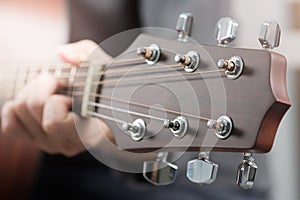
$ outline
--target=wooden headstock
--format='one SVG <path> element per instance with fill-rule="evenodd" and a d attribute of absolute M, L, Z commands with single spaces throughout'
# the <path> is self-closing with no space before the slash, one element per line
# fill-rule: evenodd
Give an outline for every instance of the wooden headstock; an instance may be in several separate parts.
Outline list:
<path fill-rule="evenodd" d="M 167 151 L 182 151 L 186 150 L 193 151 L 203 150 L 222 151 L 257 152 L 266 152 L 270 150 L 280 121 L 290 105 L 286 89 L 286 57 L 272 51 L 245 49 L 217 46 L 199 45 L 193 42 L 183 42 L 164 39 L 148 35 L 141 34 L 132 44 L 125 53 L 115 60 L 136 57 L 136 49 L 156 44 L 160 47 L 161 51 L 160 59 L 153 66 L 146 63 L 123 65 L 106 68 L 107 75 L 103 76 L 100 94 L 107 97 L 112 97 L 112 99 L 99 98 L 99 103 L 122 109 L 129 110 L 136 113 L 148 114 L 149 109 L 137 104 L 150 105 L 156 116 L 168 120 L 172 120 L 179 116 L 185 116 L 188 122 L 187 132 L 184 137 L 176 138 L 169 129 L 163 128 L 163 122 L 156 122 L 152 118 L 135 115 L 122 114 L 115 110 L 111 111 L 106 108 L 98 108 L 96 112 L 118 118 L 131 123 L 138 118 L 143 119 L 146 124 L 145 138 L 138 141 L 130 139 L 121 126 L 108 120 L 108 123 L 114 134 L 119 147 L 131 151 L 150 151 L 162 148 Z M 190 115 L 217 120 L 222 114 L 231 117 L 233 124 L 231 135 L 223 139 L 216 137 L 213 130 L 207 129 L 207 121 L 188 116 Z M 221 58 L 227 60 L 235 56 L 240 57 L 245 67 L 238 78 L 229 80 L 223 71 L 212 73 L 197 74 L 197 72 L 208 72 L 218 70 L 217 64 Z M 174 58 L 177 53 L 183 55 L 191 51 L 197 52 L 200 56 L 200 61 L 196 71 L 191 73 L 185 71 L 182 66 L 172 67 L 168 69 L 160 69 L 164 66 L 171 66 L 176 65 Z M 118 82 L 113 83 L 108 80 L 115 80 L 115 76 L 108 74 L 117 69 L 128 70 L 121 76 L 117 77 Z M 159 103 L 164 109 L 186 114 L 177 114 L 155 110 Z M 128 103 L 115 101 L 113 99 L 127 101 Z M 168 76 L 176 73 L 178 76 Z M 165 113 L 167 116 L 162 117 Z"/>
<path fill-rule="evenodd" d="M 82 115 L 87 116 L 98 117 L 106 121 L 113 132 L 118 148 L 132 152 L 159 152 L 157 160 L 144 162 L 144 177 L 153 184 L 160 185 L 168 184 L 173 181 L 177 167 L 167 161 L 165 152 L 176 151 L 199 151 L 199 158 L 188 162 L 187 176 L 192 182 L 204 184 L 212 183 L 215 179 L 218 165 L 208 160 L 210 151 L 244 152 L 244 159 L 238 168 L 237 183 L 240 187 L 248 189 L 252 187 L 257 167 L 254 161 L 254 152 L 265 153 L 271 149 L 281 119 L 290 106 L 286 88 L 286 57 L 272 51 L 266 50 L 278 46 L 279 42 L 280 30 L 277 23 L 264 23 L 258 39 L 265 50 L 245 49 L 228 47 L 228 43 L 234 40 L 236 35 L 237 22 L 230 18 L 223 18 L 217 24 L 216 39 L 220 42 L 218 46 L 201 45 L 189 38 L 189 34 L 192 17 L 188 12 L 180 15 L 176 29 L 179 33 L 177 40 L 149 34 L 140 34 L 125 52 L 119 56 L 103 70 L 103 66 L 90 67 L 87 78 L 82 106 Z M 163 168 L 169 172 L 168 179 L 160 180 L 160 174 L 164 174 Z"/>

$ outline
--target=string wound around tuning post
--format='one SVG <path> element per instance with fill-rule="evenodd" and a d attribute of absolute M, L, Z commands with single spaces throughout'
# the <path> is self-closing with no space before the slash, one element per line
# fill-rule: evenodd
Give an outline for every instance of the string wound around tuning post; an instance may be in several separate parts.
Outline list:
<path fill-rule="evenodd" d="M 156 64 L 159 60 L 161 55 L 161 50 L 158 44 L 152 44 L 148 47 L 143 47 L 137 48 L 137 55 L 141 55 L 145 58 L 146 62 L 148 65 L 152 65 Z"/>

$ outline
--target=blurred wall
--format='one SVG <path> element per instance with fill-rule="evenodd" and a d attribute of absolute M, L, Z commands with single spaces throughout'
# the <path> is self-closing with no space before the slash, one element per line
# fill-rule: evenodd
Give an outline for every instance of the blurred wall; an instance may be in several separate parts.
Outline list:
<path fill-rule="evenodd" d="M 299 53 L 300 41 L 300 30 L 296 29 L 294 24 L 295 20 L 294 6 L 294 2 L 300 2 L 293 0 L 258 0 L 244 1 L 232 0 L 231 12 L 233 17 L 237 19 L 239 23 L 238 38 L 235 44 L 240 47 L 261 48 L 257 40 L 261 22 L 273 20 L 279 22 L 282 30 L 281 43 L 280 48 L 273 50 L 283 54 L 287 57 L 288 63 L 288 73 L 287 77 L 288 87 L 288 91 L 292 106 L 281 123 L 275 141 L 272 151 L 265 157 L 268 162 L 268 170 L 270 171 L 272 183 L 274 183 L 272 194 L 272 199 L 277 200 L 287 199 L 290 200 L 300 200 L 299 187 L 300 189 L 299 180 L 299 141 L 299 120 L 300 94 L 299 87 L 297 83 L 300 73 L 300 57 Z"/>

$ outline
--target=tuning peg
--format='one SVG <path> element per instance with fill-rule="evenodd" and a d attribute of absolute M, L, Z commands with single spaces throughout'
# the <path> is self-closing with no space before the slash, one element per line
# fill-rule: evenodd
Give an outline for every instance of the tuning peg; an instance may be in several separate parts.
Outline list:
<path fill-rule="evenodd" d="M 124 123 L 122 126 L 122 129 L 130 134 L 131 138 L 135 141 L 139 141 L 143 139 L 145 135 L 146 131 L 146 124 L 144 120 L 142 119 L 136 119 L 132 124 L 128 123 Z"/>
<path fill-rule="evenodd" d="M 221 18 L 217 23 L 215 31 L 215 39 L 218 41 L 219 45 L 226 46 L 230 43 L 236 39 L 236 34 L 238 26 L 238 25 L 237 21 L 231 18 L 227 17 L 223 18 Z"/>
<path fill-rule="evenodd" d="M 218 68 L 223 69 L 225 69 L 225 74 L 227 78 L 232 80 L 236 79 L 240 77 L 243 71 L 244 67 L 244 63 L 243 59 L 239 56 L 233 56 L 227 60 L 223 59 L 220 59 L 217 64 Z"/>
<path fill-rule="evenodd" d="M 143 47 L 137 48 L 137 52 L 136 50 L 137 55 L 142 55 L 146 60 L 147 64 L 152 65 L 158 62 L 159 58 L 160 60 L 161 51 L 160 47 L 156 44 L 152 44 L 148 47 Z"/>
<path fill-rule="evenodd" d="M 177 24 L 176 26 L 176 30 L 178 33 L 178 41 L 183 41 L 183 42 L 187 41 L 190 35 L 191 35 L 191 31 L 193 20 L 193 15 L 190 13 L 181 13 L 178 18 Z"/>
<path fill-rule="evenodd" d="M 170 129 L 173 134 L 176 138 L 183 138 L 185 136 L 188 129 L 188 123 L 187 119 L 183 116 L 179 116 L 174 119 L 175 120 L 169 121 L 171 120 L 165 120 L 163 125 L 165 129 L 166 128 Z"/>
<path fill-rule="evenodd" d="M 145 161 L 143 167 L 143 175 L 146 180 L 151 183 L 155 185 L 166 185 L 170 184 L 174 182 L 176 177 L 176 173 L 178 168 L 179 167 L 171 163 L 167 162 L 167 158 L 168 154 L 167 152 L 161 152 L 157 154 L 157 159 L 154 161 Z"/>
<path fill-rule="evenodd" d="M 258 39 L 261 44 L 263 48 L 268 49 L 272 49 L 279 46 L 280 42 L 281 31 L 280 27 L 278 23 L 273 21 L 274 22 L 263 22 L 259 33 L 259 37 Z"/>
<path fill-rule="evenodd" d="M 230 135 L 232 131 L 233 127 L 233 122 L 231 118 L 229 116 L 223 115 L 224 116 L 220 116 L 217 120 L 210 119 L 212 120 L 208 120 L 207 125 L 208 128 L 210 129 L 214 129 L 215 131 L 216 136 L 221 139 L 227 139 Z"/>
<path fill-rule="evenodd" d="M 237 174 L 237 185 L 243 189 L 249 189 L 253 187 L 255 177 L 257 168 L 257 166 L 254 162 L 254 157 L 256 156 L 252 153 L 244 153 L 244 158 L 242 162 L 242 163 L 239 164 Z"/>
<path fill-rule="evenodd" d="M 217 164 L 210 161 L 209 160 L 209 152 L 200 152 L 199 154 L 199 158 L 188 162 L 187 171 L 187 178 L 192 182 L 200 184 L 210 184 L 214 182 L 215 181 L 218 169 L 218 165 Z"/>
<path fill-rule="evenodd" d="M 198 67 L 200 62 L 200 56 L 198 52 L 193 51 L 189 51 L 186 55 L 177 54 L 174 59 L 174 60 L 176 63 L 180 63 L 184 68 L 185 71 L 189 73 L 191 73 L 195 71 Z"/>

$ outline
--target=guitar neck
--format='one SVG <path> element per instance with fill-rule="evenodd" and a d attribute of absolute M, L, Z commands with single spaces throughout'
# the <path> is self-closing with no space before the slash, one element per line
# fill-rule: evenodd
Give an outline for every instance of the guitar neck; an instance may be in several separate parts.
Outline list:
<path fill-rule="evenodd" d="M 65 95 L 71 95 L 72 87 L 75 77 L 78 68 L 70 64 L 60 63 L 61 64 L 43 65 L 27 65 L 15 67 L 2 67 L 1 80 L 2 84 L 0 85 L 1 93 L 0 103 L 0 107 L 2 107 L 3 103 L 8 100 L 14 99 L 19 92 L 23 88 L 25 84 L 35 79 L 39 75 L 44 73 L 48 73 L 54 75 L 61 82 L 63 87 L 58 92 Z"/>

